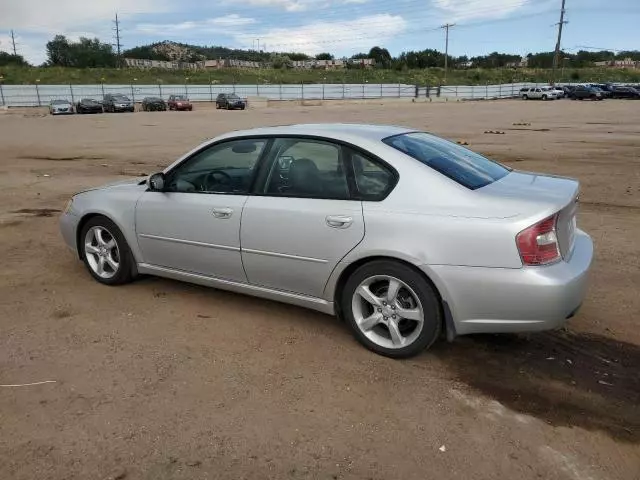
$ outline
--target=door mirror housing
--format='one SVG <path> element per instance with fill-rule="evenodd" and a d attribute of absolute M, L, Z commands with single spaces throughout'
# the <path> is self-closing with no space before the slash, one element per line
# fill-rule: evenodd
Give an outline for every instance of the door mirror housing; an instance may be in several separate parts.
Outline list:
<path fill-rule="evenodd" d="M 152 174 L 149 178 L 148 183 L 150 191 L 157 191 L 161 192 L 164 191 L 165 185 L 165 175 L 162 171 L 158 173 Z"/>

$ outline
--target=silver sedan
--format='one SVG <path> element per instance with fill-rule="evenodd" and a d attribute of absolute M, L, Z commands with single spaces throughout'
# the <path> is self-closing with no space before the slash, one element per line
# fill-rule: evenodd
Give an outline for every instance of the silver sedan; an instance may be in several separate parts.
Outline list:
<path fill-rule="evenodd" d="M 525 332 L 557 328 L 576 312 L 583 300 L 593 253 L 591 237 L 575 227 L 579 185 L 574 179 L 515 171 L 437 136 L 400 127 L 344 124 L 320 124 L 262 128 L 226 134 L 198 146 L 164 170 L 145 179 L 120 182 L 80 193 L 72 198 L 60 219 L 62 236 L 96 281 L 109 285 L 127 283 L 140 274 L 156 275 L 299 305 L 344 318 L 359 342 L 377 353 L 397 358 L 418 354 L 440 337 L 487 332 Z"/>

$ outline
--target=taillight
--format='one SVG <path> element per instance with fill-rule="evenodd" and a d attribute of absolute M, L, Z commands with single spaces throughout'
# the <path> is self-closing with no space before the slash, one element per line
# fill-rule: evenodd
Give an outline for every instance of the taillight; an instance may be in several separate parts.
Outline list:
<path fill-rule="evenodd" d="M 552 216 L 529 227 L 518 234 L 516 238 L 517 246 L 522 260 L 525 265 L 542 265 L 554 262 L 560 258 L 560 254 L 556 230 L 556 226 L 558 214 Z"/>

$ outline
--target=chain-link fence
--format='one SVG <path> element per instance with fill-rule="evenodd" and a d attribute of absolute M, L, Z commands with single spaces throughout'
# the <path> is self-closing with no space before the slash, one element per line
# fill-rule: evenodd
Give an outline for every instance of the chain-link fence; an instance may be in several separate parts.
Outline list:
<path fill-rule="evenodd" d="M 219 93 L 234 93 L 243 98 L 258 97 L 274 100 L 329 100 L 403 98 L 427 98 L 482 99 L 518 97 L 520 88 L 538 86 L 532 83 L 520 83 L 496 85 L 470 86 L 423 86 L 403 84 L 365 84 L 292 84 L 220 85 L 216 84 L 202 85 L 185 84 L 181 85 L 139 85 L 135 84 L 125 85 L 98 84 L 90 85 L 0 85 L 0 105 L 13 107 L 36 106 L 47 106 L 51 100 L 67 100 L 75 103 L 84 98 L 102 99 L 105 94 L 122 94 L 139 103 L 144 97 L 160 97 L 166 99 L 171 95 L 185 95 L 193 102 L 214 102 Z"/>

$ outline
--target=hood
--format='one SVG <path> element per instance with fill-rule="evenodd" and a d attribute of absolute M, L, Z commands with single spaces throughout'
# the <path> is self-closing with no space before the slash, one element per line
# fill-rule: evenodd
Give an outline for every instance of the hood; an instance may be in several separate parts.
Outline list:
<path fill-rule="evenodd" d="M 520 171 L 513 171 L 499 180 L 476 191 L 483 196 L 486 202 L 492 204 L 504 214 L 514 215 L 529 215 L 538 213 L 551 214 L 560 210 L 577 198 L 579 191 L 579 182 L 571 178 Z"/>
<path fill-rule="evenodd" d="M 133 178 L 129 179 L 123 180 L 108 183 L 103 185 L 91 188 L 78 192 L 77 194 L 83 193 L 91 191 L 108 189 L 119 188 L 135 188 L 142 187 L 146 188 L 146 184 L 147 178 L 142 179 L 140 178 Z"/>

